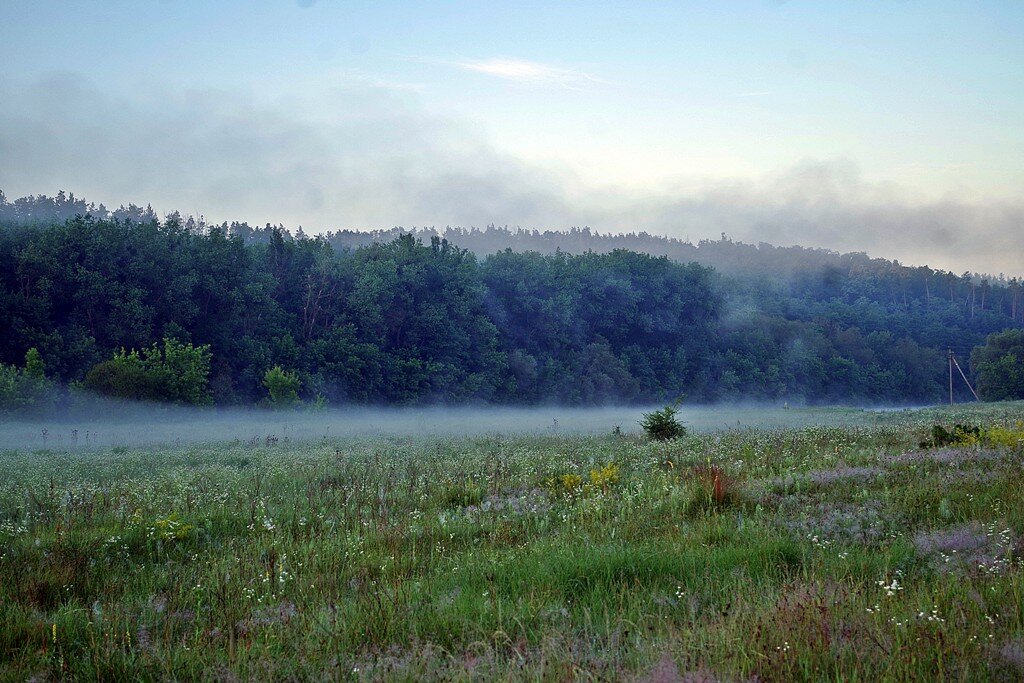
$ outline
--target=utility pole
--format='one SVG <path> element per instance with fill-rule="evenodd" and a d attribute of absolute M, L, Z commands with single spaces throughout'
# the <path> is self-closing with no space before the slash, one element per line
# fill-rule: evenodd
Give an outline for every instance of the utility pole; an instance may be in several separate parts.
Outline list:
<path fill-rule="evenodd" d="M 956 367 L 964 381 L 967 385 L 976 400 L 976 401 L 980 402 L 981 400 L 977 393 L 972 386 L 969 381 L 955 357 L 951 353 L 951 358 Z"/>
<path fill-rule="evenodd" d="M 954 403 L 953 394 L 953 353 L 950 347 L 948 350 L 949 379 L 949 400 L 951 407 Z"/>

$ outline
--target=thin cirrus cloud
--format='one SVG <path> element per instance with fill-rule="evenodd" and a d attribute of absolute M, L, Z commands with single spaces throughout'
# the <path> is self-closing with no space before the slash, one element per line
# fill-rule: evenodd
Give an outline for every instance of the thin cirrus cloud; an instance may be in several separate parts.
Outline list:
<path fill-rule="evenodd" d="M 492 58 L 483 60 L 468 60 L 453 63 L 456 67 L 465 71 L 483 74 L 519 84 L 562 87 L 569 89 L 577 89 L 589 84 L 604 83 L 608 82 L 580 69 L 565 68 L 526 60 L 499 58 Z"/>

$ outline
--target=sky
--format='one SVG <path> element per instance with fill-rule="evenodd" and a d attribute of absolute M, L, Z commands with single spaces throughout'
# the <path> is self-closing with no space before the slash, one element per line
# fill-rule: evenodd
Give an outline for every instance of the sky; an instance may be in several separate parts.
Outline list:
<path fill-rule="evenodd" d="M 8 197 L 65 190 L 112 207 L 129 201 L 219 220 L 281 223 L 307 231 L 490 224 L 554 230 L 586 225 L 601 232 L 641 231 L 695 240 L 729 234 L 733 239 L 854 251 L 959 271 L 1024 274 L 1024 1 L 722 0 L 702 2 L 345 2 L 330 0 L 208 1 L 3 0 L 0 13 L 0 186 Z"/>

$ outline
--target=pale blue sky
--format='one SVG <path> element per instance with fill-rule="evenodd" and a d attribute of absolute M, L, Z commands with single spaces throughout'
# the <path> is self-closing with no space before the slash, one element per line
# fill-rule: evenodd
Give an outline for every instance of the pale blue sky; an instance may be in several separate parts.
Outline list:
<path fill-rule="evenodd" d="M 1020 217 L 1024 179 L 1024 2 L 768 1 L 645 3 L 331 2 L 61 2 L 5 0 L 0 6 L 0 154 L 0 186 L 8 195 L 69 189 L 107 202 L 152 201 L 160 207 L 318 228 L 493 222 L 559 228 L 588 223 L 601 230 L 645 229 L 700 238 L 728 229 L 739 236 L 891 253 L 904 259 L 940 261 L 964 250 L 942 251 L 948 234 L 1001 234 Z M 885 240 L 889 232 L 923 227 L 952 211 L 961 222 L 902 242 Z M 997 267 L 1009 267 L 1005 244 L 986 258 Z M 859 243 L 849 232 L 872 216 L 877 220 Z"/>

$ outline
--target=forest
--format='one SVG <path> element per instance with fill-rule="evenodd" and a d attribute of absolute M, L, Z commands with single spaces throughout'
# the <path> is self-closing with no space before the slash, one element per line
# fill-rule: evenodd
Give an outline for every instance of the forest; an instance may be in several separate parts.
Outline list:
<path fill-rule="evenodd" d="M 540 232 L 504 228 L 338 232 L 314 236 L 272 225 L 217 224 L 131 205 L 112 210 L 63 193 L 9 200 L 0 191 L 0 364 L 0 394 L 43 383 L 117 396 L 197 404 L 313 403 L 414 404 L 420 403 L 593 404 L 624 402 L 750 400 L 820 404 L 920 404 L 942 402 L 948 395 L 947 348 L 989 397 L 1012 398 L 1023 383 L 1024 300 L 1019 279 L 905 266 L 893 261 L 818 249 L 745 244 L 726 238 L 693 243 L 644 234 L 602 235 L 586 229 Z M 975 354 L 991 336 L 1010 351 Z M 967 387 L 956 382 L 957 401 L 971 398 Z"/>

